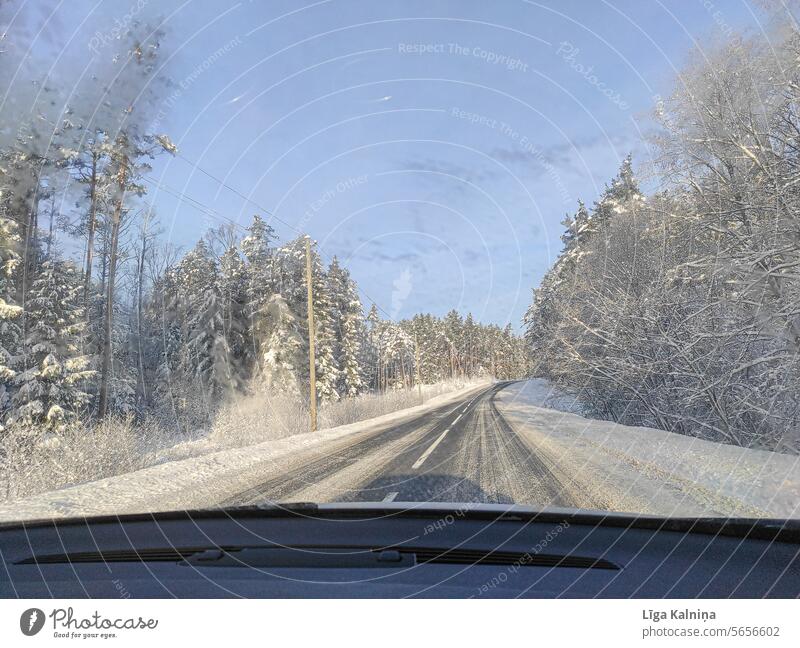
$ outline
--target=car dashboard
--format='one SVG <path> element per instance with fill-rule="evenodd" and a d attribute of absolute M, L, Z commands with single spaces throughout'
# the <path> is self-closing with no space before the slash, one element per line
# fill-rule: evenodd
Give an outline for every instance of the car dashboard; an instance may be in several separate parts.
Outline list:
<path fill-rule="evenodd" d="M 394 502 L 372 505 L 290 505 L 63 520 L 48 520 L 0 526 L 0 596 L 31 598 L 162 598 L 333 598 L 394 598 L 417 597 L 452 598 L 712 598 L 797 597 L 800 593 L 800 529 L 795 521 L 665 519 L 571 510 L 531 510 L 516 506 L 415 504 Z"/>

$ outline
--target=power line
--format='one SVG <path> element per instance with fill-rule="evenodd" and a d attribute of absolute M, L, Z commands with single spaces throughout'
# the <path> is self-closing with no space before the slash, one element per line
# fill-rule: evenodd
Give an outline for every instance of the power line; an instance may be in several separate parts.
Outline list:
<path fill-rule="evenodd" d="M 221 214 L 212 208 L 187 194 L 149 176 L 144 176 L 145 180 L 152 183 L 169 194 L 210 217 L 220 219 L 247 232 L 247 228 L 234 220 Z M 255 206 L 261 211 L 301 236 L 305 233 L 275 215 L 273 211 L 265 208 L 258 203 L 179 153 L 175 153 L 177 156 L 209 178 L 213 180 L 247 202 Z M 367 294 L 364 289 L 354 282 L 360 293 L 391 321 L 395 320 L 379 303 Z M 317 241 L 317 248 L 321 257 L 326 257 L 325 261 L 330 263 L 332 256 L 328 256 Z"/>
<path fill-rule="evenodd" d="M 227 189 L 247 202 L 257 207 L 257 208 L 285 226 L 291 229 L 300 235 L 305 234 L 289 223 L 276 216 L 272 211 L 265 208 L 244 194 L 215 176 L 187 158 L 182 154 L 177 151 L 176 156 L 180 158 L 193 167 L 208 177 Z"/>
<path fill-rule="evenodd" d="M 208 216 L 228 223 L 243 230 L 247 230 L 244 226 L 230 218 L 220 213 L 198 200 L 193 198 L 187 194 L 149 176 L 142 176 L 146 181 L 154 185 L 159 189 L 176 198 L 180 201 Z"/>

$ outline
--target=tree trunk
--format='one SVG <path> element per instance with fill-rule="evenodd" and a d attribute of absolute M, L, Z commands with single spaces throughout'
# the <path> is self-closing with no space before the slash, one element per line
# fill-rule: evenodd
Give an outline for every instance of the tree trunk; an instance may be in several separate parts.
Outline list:
<path fill-rule="evenodd" d="M 51 260 L 51 255 L 53 239 L 54 224 L 55 208 L 55 191 L 52 197 L 50 213 L 49 224 L 49 230 L 47 244 L 47 258 Z"/>
<path fill-rule="evenodd" d="M 145 220 L 142 236 L 142 242 L 141 251 L 138 262 L 137 273 L 137 345 L 138 367 L 138 379 L 139 387 L 137 391 L 143 405 L 147 400 L 146 386 L 142 348 L 142 333 L 143 329 L 142 325 L 143 307 L 143 276 L 145 261 L 147 242 L 147 221 Z"/>
<path fill-rule="evenodd" d="M 87 317 L 89 316 L 89 293 L 90 289 L 94 247 L 94 241 L 96 225 L 97 179 L 97 165 L 98 153 L 92 152 L 92 165 L 90 191 L 90 203 L 88 223 L 86 262 L 84 276 L 84 305 L 86 309 Z"/>
<path fill-rule="evenodd" d="M 19 301 L 24 307 L 27 299 L 27 292 L 29 281 L 32 276 L 35 269 L 36 245 L 37 238 L 36 233 L 38 226 L 39 191 L 38 186 L 36 192 L 33 198 L 25 227 L 22 272 L 21 292 L 19 296 Z"/>
<path fill-rule="evenodd" d="M 119 195 L 112 219 L 112 224 L 107 283 L 102 360 L 101 379 L 98 410 L 98 416 L 103 417 L 108 411 L 108 392 L 111 368 L 112 352 L 113 310 L 116 268 L 119 236 L 126 183 L 127 160 L 123 160 L 118 176 L 118 187 Z"/>

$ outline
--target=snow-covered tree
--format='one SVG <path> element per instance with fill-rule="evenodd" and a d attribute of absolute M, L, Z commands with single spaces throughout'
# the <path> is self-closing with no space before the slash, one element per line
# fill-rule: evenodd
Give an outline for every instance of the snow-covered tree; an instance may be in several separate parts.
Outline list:
<path fill-rule="evenodd" d="M 84 324 L 82 310 L 80 306 L 82 286 L 78 272 L 73 264 L 47 260 L 41 264 L 39 275 L 32 283 L 26 302 L 27 324 L 22 356 L 16 362 L 15 390 L 12 397 L 13 414 L 10 418 L 11 422 L 58 431 L 86 409 L 89 398 L 82 386 L 92 374 L 88 361 L 81 348 L 81 334 Z"/>
<path fill-rule="evenodd" d="M 4 195 L 0 194 L 0 417 L 5 413 L 10 404 L 10 395 L 16 373 L 13 367 L 21 350 L 22 330 L 19 322 L 23 311 L 22 307 L 16 303 L 15 283 L 20 262 L 19 248 L 21 243 L 16 222 L 6 216 L 6 206 L 2 201 Z"/>
<path fill-rule="evenodd" d="M 336 329 L 336 321 L 342 316 L 339 307 L 329 290 L 331 286 L 319 257 L 312 246 L 312 274 L 314 321 L 316 330 L 315 341 L 315 358 L 317 394 L 321 403 L 326 403 L 338 401 L 340 395 L 337 389 L 340 379 L 339 357 L 337 355 L 338 337 Z"/>
<path fill-rule="evenodd" d="M 308 343 L 306 319 L 305 252 L 305 244 L 302 237 L 272 251 L 269 258 L 270 294 L 266 288 L 251 289 L 251 303 L 253 308 L 258 307 L 251 316 L 256 352 L 254 378 L 257 387 L 275 390 L 287 389 L 291 394 L 300 391 L 300 386 L 308 384 Z M 243 249 L 250 265 L 255 258 L 243 243 Z M 292 340 L 287 347 L 283 348 L 281 340 L 285 337 Z"/>
<path fill-rule="evenodd" d="M 274 294 L 280 291 L 273 252 L 272 244 L 276 237 L 274 231 L 259 215 L 254 215 L 253 220 L 239 246 L 246 263 L 244 269 L 246 314 L 249 319 L 249 328 L 252 333 L 252 342 L 248 350 L 248 363 L 252 365 L 257 364 L 261 348 L 270 334 L 264 318 L 258 314 L 266 314 L 266 305 Z"/>
<path fill-rule="evenodd" d="M 348 271 L 339 264 L 338 259 L 334 257 L 327 272 L 326 291 L 329 296 L 333 317 L 332 325 L 334 334 L 334 356 L 338 359 L 339 371 L 336 389 L 341 396 L 352 397 L 357 395 L 365 389 L 363 370 L 361 364 L 366 335 L 366 330 L 363 310 L 355 284 L 352 280 Z"/>
<path fill-rule="evenodd" d="M 229 366 L 229 350 L 224 328 L 224 318 L 217 266 L 205 242 L 201 239 L 179 264 L 177 273 L 181 298 L 183 341 L 181 369 L 187 377 L 206 390 L 207 399 L 212 399 L 227 389 L 231 370 Z"/>
<path fill-rule="evenodd" d="M 223 332 L 227 354 L 224 364 L 226 374 L 225 381 L 225 388 L 232 392 L 243 391 L 251 373 L 252 343 L 251 332 L 248 326 L 251 320 L 248 311 L 247 286 L 247 271 L 239 252 L 235 247 L 231 246 L 225 252 L 220 260 L 218 276 L 218 292 L 221 302 L 220 306 Z"/>
<path fill-rule="evenodd" d="M 258 379 L 262 388 L 271 393 L 284 394 L 298 397 L 309 390 L 303 387 L 303 377 L 308 373 L 307 344 L 305 336 L 305 328 L 280 293 L 272 296 L 260 311 L 260 316 L 264 319 L 267 336 L 262 343 Z"/>

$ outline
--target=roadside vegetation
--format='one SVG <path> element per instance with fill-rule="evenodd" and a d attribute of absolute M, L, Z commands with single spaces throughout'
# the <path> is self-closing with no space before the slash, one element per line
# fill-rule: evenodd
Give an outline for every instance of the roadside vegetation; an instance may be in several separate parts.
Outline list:
<path fill-rule="evenodd" d="M 740 446 L 800 452 L 800 138 L 800 33 L 794 25 L 781 24 L 761 35 L 736 34 L 716 49 L 696 53 L 676 80 L 674 91 L 656 106 L 652 139 L 654 163 L 647 181 L 660 189 L 645 197 L 634 175 L 630 157 L 593 207 L 582 205 L 564 221 L 563 251 L 536 291 L 526 318 L 528 348 L 536 362 L 535 373 L 576 395 L 585 414 L 632 425 L 653 427 Z"/>

